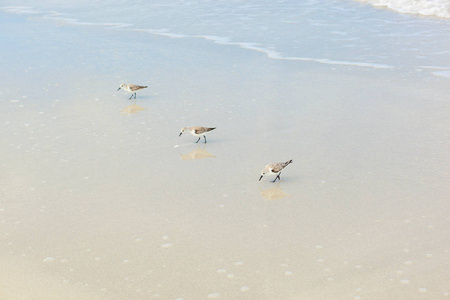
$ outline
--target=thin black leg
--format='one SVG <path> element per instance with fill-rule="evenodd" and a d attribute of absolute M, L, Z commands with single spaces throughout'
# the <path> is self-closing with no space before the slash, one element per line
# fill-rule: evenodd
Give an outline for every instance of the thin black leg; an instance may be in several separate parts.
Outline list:
<path fill-rule="evenodd" d="M 194 143 L 198 143 L 200 139 L 200 136 L 197 141 Z"/>
<path fill-rule="evenodd" d="M 134 93 L 134 97 L 136 100 L 136 93 Z"/>
<path fill-rule="evenodd" d="M 204 137 L 205 143 L 207 143 L 205 134 L 203 137 Z"/>
<path fill-rule="evenodd" d="M 133 95 L 134 94 L 132 94 L 129 99 L 132 99 Z"/>
<path fill-rule="evenodd" d="M 277 178 L 281 181 L 280 177 L 281 171 L 277 176 L 272 182 L 275 182 Z"/>

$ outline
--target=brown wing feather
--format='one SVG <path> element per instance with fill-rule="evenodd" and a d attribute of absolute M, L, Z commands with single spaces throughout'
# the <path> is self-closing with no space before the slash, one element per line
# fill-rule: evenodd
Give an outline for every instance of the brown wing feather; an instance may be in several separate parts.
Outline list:
<path fill-rule="evenodd" d="M 200 134 L 208 132 L 216 128 L 199 127 L 194 127 L 194 130 L 195 134 Z"/>
<path fill-rule="evenodd" d="M 272 168 L 272 172 L 275 173 L 276 173 L 280 172 L 283 168 L 284 167 L 280 164 L 276 163 Z"/>
<path fill-rule="evenodd" d="M 130 88 L 130 90 L 135 91 L 145 88 L 149 87 L 147 86 L 131 85 Z"/>
<path fill-rule="evenodd" d="M 275 163 L 271 164 L 272 170 L 273 173 L 277 173 L 284 169 L 286 166 L 293 162 L 291 159 L 290 161 L 288 161 L 284 163 Z"/>

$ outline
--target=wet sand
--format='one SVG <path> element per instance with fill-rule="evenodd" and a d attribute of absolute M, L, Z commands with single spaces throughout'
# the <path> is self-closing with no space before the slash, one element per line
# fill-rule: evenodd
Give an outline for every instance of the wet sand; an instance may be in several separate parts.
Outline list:
<path fill-rule="evenodd" d="M 400 70 L 363 68 L 272 60 L 265 55 L 222 45 L 90 27 L 60 26 L 42 19 L 2 14 L 3 85 L 0 91 L 1 113 L 0 241 L 0 299 L 390 299 L 440 299 L 450 296 L 449 242 L 450 184 L 448 79 L 421 74 L 405 74 Z M 258 183 L 261 169 L 268 163 L 295 160 L 281 175 L 281 182 L 274 184 L 265 179 Z M 208 144 L 193 143 L 197 138 L 187 134 L 177 137 L 183 126 L 210 126 L 218 128 L 208 135 Z M 129 95 L 116 89 L 123 82 L 150 86 L 138 94 L 136 102 L 128 100 Z"/>

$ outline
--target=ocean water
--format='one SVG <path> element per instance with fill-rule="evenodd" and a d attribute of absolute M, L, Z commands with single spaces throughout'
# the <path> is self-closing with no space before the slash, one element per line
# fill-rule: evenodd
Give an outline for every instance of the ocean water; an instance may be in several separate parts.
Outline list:
<path fill-rule="evenodd" d="M 21 1 L 2 5 L 0 9 L 5 12 L 29 15 L 71 25 L 103 27 L 110 30 L 136 31 L 174 39 L 204 40 L 227 47 L 231 46 L 259 52 L 271 59 L 291 61 L 302 61 L 320 64 L 367 68 L 397 69 L 406 74 L 413 72 L 423 72 L 439 76 L 450 77 L 450 39 L 448 30 L 450 15 L 450 5 L 447 1 L 433 0 L 412 1 L 414 0 L 362 1 L 372 4 L 376 7 L 387 7 L 393 10 L 377 9 L 368 4 L 354 1 L 165 1 L 136 1 L 132 3 L 117 1 L 83 1 L 56 3 L 49 1 Z M 425 15 L 431 17 L 419 17 Z"/>

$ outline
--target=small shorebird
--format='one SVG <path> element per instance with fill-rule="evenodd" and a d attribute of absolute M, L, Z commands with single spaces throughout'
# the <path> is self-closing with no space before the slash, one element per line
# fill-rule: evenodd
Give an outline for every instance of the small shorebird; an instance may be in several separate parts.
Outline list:
<path fill-rule="evenodd" d="M 281 171 L 288 165 L 294 161 L 290 160 L 289 161 L 282 163 L 273 163 L 266 165 L 264 169 L 261 172 L 261 178 L 260 176 L 259 181 L 266 175 L 277 175 L 273 181 L 271 182 L 275 182 L 277 178 L 281 181 L 280 177 Z"/>
<path fill-rule="evenodd" d="M 136 92 L 148 87 L 149 86 L 143 86 L 131 84 L 121 84 L 117 91 L 118 91 L 121 89 L 123 89 L 132 94 L 130 98 L 128 99 L 132 99 L 133 95 L 136 100 Z"/>
<path fill-rule="evenodd" d="M 198 143 L 202 135 L 204 138 L 206 144 L 206 133 L 217 128 L 213 127 L 215 128 L 204 127 L 194 126 L 192 127 L 183 127 L 179 135 L 180 137 L 184 132 L 188 132 L 193 135 L 200 138 L 195 142 Z"/>

